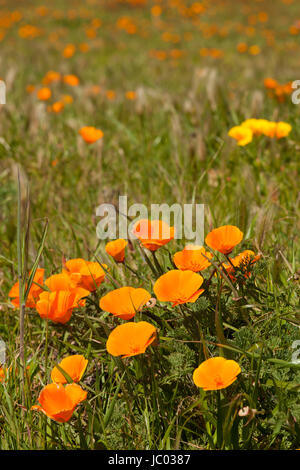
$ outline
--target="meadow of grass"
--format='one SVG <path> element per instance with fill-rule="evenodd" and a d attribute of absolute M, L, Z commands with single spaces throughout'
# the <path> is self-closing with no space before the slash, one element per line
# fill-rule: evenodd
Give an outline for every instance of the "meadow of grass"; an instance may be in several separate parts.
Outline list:
<path fill-rule="evenodd" d="M 0 0 L 0 79 L 6 83 L 6 105 L 0 105 L 0 338 L 7 345 L 0 378 L 0 450 L 42 449 L 207 450 L 293 450 L 300 447 L 300 364 L 294 346 L 299 337 L 299 207 L 300 105 L 293 104 L 290 95 L 273 97 L 264 85 L 265 78 L 273 78 L 282 84 L 299 79 L 300 15 L 298 0 L 242 0 L 204 0 L 200 2 L 185 0 L 55 0 L 51 2 Z M 214 228 L 228 224 L 239 227 L 245 236 L 233 254 L 249 249 L 261 255 L 247 278 L 241 271 L 232 282 L 228 276 L 212 275 L 214 267 L 226 261 L 222 253 L 214 252 L 214 265 L 202 272 L 206 289 L 196 302 L 176 306 L 157 300 L 136 314 L 130 321 L 147 321 L 157 328 L 157 340 L 142 354 L 126 358 L 111 355 L 106 348 L 108 334 L 125 321 L 99 308 L 99 300 L 109 291 L 122 286 L 143 287 L 154 297 L 153 284 L 162 274 L 174 268 L 172 256 L 186 245 L 184 240 L 173 240 L 156 251 L 156 258 L 135 240 L 126 247 L 125 263 L 117 263 L 105 251 L 106 241 L 96 238 L 96 207 L 103 203 L 118 204 L 119 195 L 127 195 L 129 204 L 205 204 L 205 236 Z M 63 325 L 41 318 L 36 309 L 25 306 L 26 288 L 33 281 L 29 271 L 44 268 L 44 279 L 61 272 L 66 260 L 78 258 L 107 265 L 105 280 L 87 297 L 85 306 L 74 309 L 70 320 Z M 33 409 L 44 386 L 51 383 L 51 371 L 64 357 L 81 354 L 89 361 L 80 384 L 87 394 L 68 421 L 62 424 Z M 235 382 L 223 389 L 205 391 L 194 384 L 193 372 L 206 358 L 220 356 L 236 361 L 242 369 Z M 227 134 L 231 128 L 250 118 L 289 122 L 293 129 L 286 138 L 276 139 L 263 135 L 255 136 L 249 144 L 241 147 Z M 85 142 L 78 132 L 83 126 L 93 126 L 103 131 L 103 137 L 92 145 Z M 14 308 L 8 294 L 19 279 L 21 308 Z M 37 93 L 45 86 L 51 89 L 51 99 L 41 100 Z M 79 79 L 74 87 L 63 78 L 69 74 Z M 59 81 L 45 79 L 49 71 L 58 72 Z M 65 103 L 55 111 L 51 105 Z"/>

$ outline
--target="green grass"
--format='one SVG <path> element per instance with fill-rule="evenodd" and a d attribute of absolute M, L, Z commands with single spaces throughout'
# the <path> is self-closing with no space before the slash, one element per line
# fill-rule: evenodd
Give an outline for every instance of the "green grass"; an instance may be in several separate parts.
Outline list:
<path fill-rule="evenodd" d="M 244 1 L 238 10 L 234 1 L 205 1 L 206 11 L 197 17 L 186 18 L 163 0 L 161 20 L 151 17 L 151 0 L 141 7 L 115 1 L 97 2 L 54 1 L 44 17 L 35 10 L 42 2 L 28 1 L 24 6 L 11 0 L 0 6 L 0 31 L 6 32 L 1 44 L 1 77 L 7 84 L 7 104 L 0 107 L 0 279 L 1 305 L 0 337 L 7 343 L 8 379 L 0 385 L 0 449 L 295 449 L 300 447 L 299 365 L 291 364 L 293 340 L 299 339 L 299 168 L 300 108 L 287 99 L 283 104 L 267 96 L 262 80 L 270 75 L 282 83 L 298 79 L 299 38 L 288 31 L 297 18 L 296 0 L 289 7 L 281 1 Z M 145 354 L 124 360 L 110 356 L 105 347 L 108 331 L 122 322 L 98 309 L 100 296 L 118 285 L 141 286 L 153 293 L 155 277 L 135 244 L 126 253 L 126 262 L 137 274 L 113 262 L 105 252 L 105 242 L 96 238 L 96 207 L 102 203 L 118 204 L 118 195 L 128 195 L 128 204 L 205 203 L 205 235 L 213 228 L 226 224 L 237 225 L 244 233 L 244 240 L 236 250 L 249 249 L 263 253 L 246 283 L 242 275 L 237 282 L 244 295 L 236 302 L 228 285 L 216 277 L 196 303 L 174 308 L 160 302 L 135 316 L 153 324 L 159 329 L 159 345 L 150 347 Z M 36 260 L 46 271 L 46 278 L 62 269 L 62 260 L 79 257 L 95 261 L 95 256 L 110 267 L 110 275 L 83 309 L 76 309 L 67 325 L 46 324 L 33 309 L 25 309 L 24 348 L 27 371 L 22 388 L 19 311 L 9 305 L 8 292 L 21 273 L 25 281 Z M 43 386 L 50 382 L 50 371 L 64 356 L 81 353 L 90 361 L 81 385 L 89 394 L 68 423 L 59 424 L 31 410 Z M 200 390 L 193 384 L 192 373 L 207 355 L 231 357 L 243 368 L 236 382 L 219 394 Z M 288 138 L 277 140 L 260 137 L 241 149 L 227 135 L 229 129 L 250 117 L 287 121 L 294 127 Z M 59 114 L 47 113 L 47 105 L 38 101 L 35 93 L 26 93 L 27 84 L 38 87 L 48 70 L 77 74 L 81 84 L 75 88 L 62 84 L 51 84 L 54 102 L 67 93 L 75 100 Z M 103 145 L 85 145 L 77 131 L 88 124 L 104 130 Z M 185 245 L 178 239 L 157 252 L 164 271 L 172 267 L 169 257 Z M 41 35 L 34 39 L 19 38 L 18 29 L 26 23 L 41 28 Z M 6 11 L 21 10 L 22 20 L 8 28 L 2 26 L 1 16 Z M 137 26 L 137 34 L 130 35 L 116 27 L 118 18 L 129 16 Z M 250 16 L 264 11 L 269 14 L 268 22 L 254 24 L 254 32 L 247 30 Z M 237 43 L 261 46 L 258 56 L 237 53 Z M 224 54 L 221 59 L 200 56 L 200 48 L 220 48 Z M 87 38 L 85 30 L 95 17 L 103 21 L 94 38 Z M 173 45 L 162 40 L 163 31 L 179 34 L 180 41 Z M 78 47 L 72 58 L 62 58 L 63 49 L 70 42 Z M 221 338 L 215 321 L 216 311 L 221 313 L 225 338 Z M 150 56 L 153 50 L 167 51 L 168 57 L 162 61 Z M 256 411 L 242 419 L 237 413 L 245 405 Z M 185 55 L 176 60 L 169 57 L 171 49 L 182 49 Z M 26 187 L 30 192 L 30 221 L 26 219 Z M 125 91 L 136 90 L 137 100 L 126 100 Z M 105 90 L 115 90 L 116 100 L 108 101 Z M 91 85 L 101 86 L 99 95 L 91 95 Z M 89 43 L 89 52 L 79 52 L 79 44 Z M 22 189 L 18 197 L 18 170 Z M 271 33 L 275 43 L 267 44 Z"/>

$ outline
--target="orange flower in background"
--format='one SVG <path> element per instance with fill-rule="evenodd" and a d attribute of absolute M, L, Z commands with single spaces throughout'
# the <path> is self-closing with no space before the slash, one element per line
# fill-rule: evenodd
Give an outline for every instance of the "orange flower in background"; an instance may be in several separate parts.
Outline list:
<path fill-rule="evenodd" d="M 61 97 L 61 101 L 65 104 L 69 104 L 73 103 L 74 100 L 72 96 L 70 95 L 64 95 Z"/>
<path fill-rule="evenodd" d="M 158 220 L 151 221 L 147 219 L 140 219 L 135 225 L 133 230 L 133 234 L 139 239 L 143 247 L 148 249 L 152 251 L 156 251 L 156 250 L 170 241 L 174 238 L 175 232 L 175 228 L 170 226 L 166 223 L 162 221 Z"/>
<path fill-rule="evenodd" d="M 129 100 L 135 100 L 136 98 L 136 92 L 134 91 L 127 91 L 125 94 L 126 99 Z"/>
<path fill-rule="evenodd" d="M 87 43 L 81 43 L 79 46 L 80 51 L 84 53 L 88 52 L 90 47 L 89 46 Z"/>
<path fill-rule="evenodd" d="M 44 85 L 48 85 L 52 83 L 53 82 L 57 82 L 61 80 L 61 74 L 58 72 L 52 71 L 52 70 L 47 72 L 42 81 L 42 82 Z"/>
<path fill-rule="evenodd" d="M 97 35 L 97 30 L 95 28 L 91 27 L 87 28 L 86 27 L 85 31 L 87 38 L 92 39 L 96 37 Z"/>
<path fill-rule="evenodd" d="M 275 122 L 269 121 L 264 120 L 261 129 L 261 133 L 266 136 L 272 138 L 274 138 L 276 135 L 276 127 L 277 127 Z"/>
<path fill-rule="evenodd" d="M 235 226 L 230 225 L 226 225 L 217 228 L 213 230 L 207 235 L 205 239 L 205 243 L 211 248 L 224 254 L 230 254 L 233 248 L 241 242 L 243 238 L 243 233 Z"/>
<path fill-rule="evenodd" d="M 287 96 L 291 94 L 293 90 L 292 86 L 292 82 L 289 82 L 284 84 L 280 84 L 274 79 L 270 78 L 266 78 L 264 81 L 264 85 L 267 90 L 268 90 L 268 94 L 270 97 L 275 98 L 280 102 L 284 102 Z"/>
<path fill-rule="evenodd" d="M 39 299 L 36 304 L 36 309 L 39 314 L 41 318 L 48 319 L 52 320 L 53 322 L 63 324 L 67 323 L 70 319 L 74 308 L 82 306 L 82 289 L 78 290 L 58 290 L 51 292 L 45 291 L 41 293 Z"/>
<path fill-rule="evenodd" d="M 69 44 L 64 48 L 63 53 L 63 57 L 67 58 L 71 58 L 74 54 L 76 50 L 76 48 L 73 44 Z"/>
<path fill-rule="evenodd" d="M 125 247 L 126 247 L 128 243 L 126 240 L 122 239 L 118 239 L 107 243 L 104 250 L 118 262 L 123 262 L 125 257 Z"/>
<path fill-rule="evenodd" d="M 77 76 L 72 74 L 68 74 L 63 77 L 63 82 L 68 85 L 73 86 L 78 86 L 79 84 L 79 78 Z"/>
<path fill-rule="evenodd" d="M 235 126 L 229 130 L 228 135 L 234 139 L 237 140 L 237 144 L 240 146 L 244 146 L 251 142 L 253 138 L 253 134 L 251 130 L 251 129 L 248 128 L 243 126 Z"/>
<path fill-rule="evenodd" d="M 152 16 L 157 17 L 159 17 L 162 13 L 162 9 L 160 5 L 155 5 L 151 8 L 151 12 Z"/>
<path fill-rule="evenodd" d="M 88 362 L 82 355 L 72 355 L 65 358 L 58 364 L 60 368 L 64 370 L 73 381 L 74 382 L 79 382 L 81 379 L 86 369 Z M 51 380 L 56 383 L 66 384 L 67 380 L 57 367 L 54 367 L 51 373 Z"/>
<path fill-rule="evenodd" d="M 56 113 L 57 113 L 61 112 L 64 108 L 64 103 L 62 101 L 58 101 L 54 103 L 53 103 L 51 107 L 50 106 L 50 111 Z"/>
<path fill-rule="evenodd" d="M 105 296 L 101 298 L 99 304 L 101 309 L 110 313 L 124 320 L 129 320 L 135 316 L 136 312 L 140 311 L 151 298 L 151 294 L 143 288 L 123 287 L 109 292 Z"/>
<path fill-rule="evenodd" d="M 101 91 L 101 87 L 98 85 L 92 85 L 89 89 L 89 93 L 92 95 L 99 95 Z"/>
<path fill-rule="evenodd" d="M 26 89 L 27 93 L 31 94 L 32 93 L 35 91 L 35 86 L 30 84 L 26 86 Z"/>
<path fill-rule="evenodd" d="M 42 31 L 38 28 L 32 25 L 24 25 L 19 28 L 18 33 L 21 38 L 33 39 L 41 35 L 42 33 Z"/>
<path fill-rule="evenodd" d="M 38 300 L 39 296 L 44 289 L 39 286 L 43 285 L 44 272 L 45 270 L 41 268 L 38 268 L 35 273 L 33 280 L 26 302 L 26 307 L 31 308 L 35 308 L 37 300 Z M 11 298 L 11 302 L 15 307 L 19 307 L 20 303 L 19 302 L 19 283 L 17 281 L 11 289 L 8 295 Z"/>
<path fill-rule="evenodd" d="M 178 252 L 173 256 L 173 260 L 177 268 L 181 270 L 189 270 L 194 272 L 198 272 L 203 270 L 210 266 L 211 264 L 207 258 L 211 259 L 213 256 L 211 253 L 206 251 L 203 246 L 187 245 L 183 250 Z"/>
<path fill-rule="evenodd" d="M 6 372 L 5 369 L 0 366 L 0 383 L 4 381 L 5 379 Z"/>
<path fill-rule="evenodd" d="M 37 405 L 34 406 L 30 409 L 40 411 L 50 418 L 58 422 L 67 422 L 72 416 L 75 409 L 81 402 L 85 400 L 87 396 L 87 392 L 82 389 L 77 383 L 69 384 L 64 387 L 60 382 L 59 384 L 53 383 L 45 386 L 39 395 L 38 400 L 41 406 Z"/>
<path fill-rule="evenodd" d="M 288 136 L 292 129 L 292 126 L 289 124 L 285 122 L 278 122 L 276 126 L 275 135 L 277 139 L 283 138 Z"/>
<path fill-rule="evenodd" d="M 205 290 L 200 288 L 204 280 L 202 276 L 192 271 L 187 270 L 183 271 L 179 270 L 171 270 L 158 278 L 154 285 L 154 292 L 158 300 L 172 302 L 173 307 L 180 304 L 189 303 L 194 303 Z"/>
<path fill-rule="evenodd" d="M 170 50 L 170 54 L 169 52 L 171 58 L 176 60 L 177 59 L 181 58 L 185 53 L 186 52 L 180 49 L 174 49 Z"/>
<path fill-rule="evenodd" d="M 249 52 L 250 54 L 255 56 L 256 55 L 260 54 L 261 52 L 261 48 L 257 45 L 253 45 L 249 47 Z"/>
<path fill-rule="evenodd" d="M 116 94 L 114 90 L 107 90 L 106 92 L 106 96 L 108 100 L 112 101 L 115 100 L 116 96 Z"/>
<path fill-rule="evenodd" d="M 274 90 L 278 85 L 278 82 L 274 79 L 269 77 L 264 79 L 264 84 L 265 88 Z"/>
<path fill-rule="evenodd" d="M 112 355 L 115 356 L 129 357 L 145 353 L 147 348 L 156 338 L 156 328 L 148 322 L 142 321 L 137 323 L 131 322 L 125 323 L 116 327 L 110 334 L 107 341 L 106 346 L 107 351 Z"/>
<path fill-rule="evenodd" d="M 244 127 L 248 128 L 252 131 L 254 135 L 260 135 L 264 133 L 265 133 L 265 129 L 269 128 L 270 123 L 268 120 L 264 119 L 256 119 L 252 118 L 246 120 L 242 122 L 241 126 Z"/>
<path fill-rule="evenodd" d="M 230 263 L 224 263 L 223 266 L 226 270 L 232 280 L 236 280 L 235 275 L 234 277 L 235 268 L 239 268 L 243 269 L 248 267 L 253 264 L 258 260 L 260 259 L 261 255 L 255 255 L 254 251 L 248 250 L 244 251 L 233 258 L 230 259 Z M 250 273 L 245 273 L 246 277 L 249 277 Z"/>
<path fill-rule="evenodd" d="M 241 53 L 243 53 L 247 52 L 248 48 L 248 45 L 245 43 L 239 43 L 237 46 L 237 51 Z"/>
<path fill-rule="evenodd" d="M 271 138 L 275 138 L 279 139 L 288 136 L 292 129 L 291 125 L 287 123 L 282 121 L 278 122 L 269 121 L 265 119 L 255 119 L 251 118 L 253 119 L 248 119 L 241 123 L 241 127 L 247 128 L 251 130 L 254 135 L 264 135 Z"/>
<path fill-rule="evenodd" d="M 226 388 L 230 385 L 237 379 L 237 375 L 242 371 L 238 363 L 232 360 L 228 360 L 222 357 L 215 357 L 207 360 L 201 363 L 199 367 L 194 371 L 193 376 L 193 380 L 196 386 L 203 388 L 205 390 L 218 390 Z"/>
<path fill-rule="evenodd" d="M 87 127 L 82 127 L 79 131 L 79 133 L 85 141 L 86 142 L 90 144 L 94 143 L 103 137 L 104 134 L 103 133 L 100 129 L 96 129 L 95 127 L 91 126 L 85 126 Z"/>
<path fill-rule="evenodd" d="M 50 99 L 52 94 L 50 89 L 47 87 L 42 87 L 44 88 L 39 89 L 37 93 L 37 95 L 38 99 L 42 101 L 46 101 Z"/>
<path fill-rule="evenodd" d="M 71 280 L 78 286 L 91 292 L 96 290 L 97 287 L 104 281 L 105 275 L 105 270 L 103 270 L 108 268 L 106 264 L 102 264 L 103 269 L 98 262 L 93 262 L 87 261 L 81 258 L 68 260 L 65 264 L 65 269 L 63 272 L 68 275 Z"/>
<path fill-rule="evenodd" d="M 150 56 L 155 58 L 161 61 L 165 60 L 167 58 L 167 54 L 166 51 L 160 50 L 150 50 L 149 53 Z"/>

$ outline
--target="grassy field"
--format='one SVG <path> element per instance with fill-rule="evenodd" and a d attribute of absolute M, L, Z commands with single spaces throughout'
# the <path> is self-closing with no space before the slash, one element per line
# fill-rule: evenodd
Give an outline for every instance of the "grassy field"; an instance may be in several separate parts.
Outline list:
<path fill-rule="evenodd" d="M 0 105 L 0 339 L 6 343 L 6 357 L 0 368 L 0 449 L 69 449 L 294 450 L 300 447 L 300 364 L 295 341 L 300 339 L 299 278 L 299 230 L 300 106 L 292 103 L 289 83 L 299 79 L 300 17 L 298 0 L 240 0 L 204 0 L 200 2 L 185 0 L 72 0 L 34 1 L 0 0 L 0 79 L 6 83 L 6 104 Z M 205 236 L 218 226 L 233 225 L 243 231 L 243 238 L 230 257 L 249 249 L 261 257 L 245 271 L 238 267 L 234 277 L 221 267 L 229 258 L 215 249 L 211 266 L 202 271 L 204 292 L 194 301 L 175 306 L 159 299 L 152 287 L 162 274 L 175 269 L 173 255 L 184 248 L 186 240 L 173 239 L 153 253 L 134 240 L 127 244 L 124 263 L 118 263 L 104 250 L 108 240 L 98 240 L 96 207 L 104 203 L 118 205 L 119 195 L 127 195 L 129 204 L 205 204 Z M 28 306 L 29 288 L 40 288 L 43 297 L 50 289 L 43 281 L 65 268 L 66 261 L 79 258 L 104 266 L 105 279 L 73 309 L 71 319 L 63 324 L 41 317 L 34 305 Z M 43 388 L 52 382 L 51 371 L 63 358 L 81 354 L 89 362 L 79 384 L 87 395 L 63 423 L 34 409 Z M 143 353 L 125 358 L 107 352 L 107 337 L 121 324 L 145 321 L 156 327 L 156 339 Z M 100 299 L 111 290 L 126 286 L 145 288 L 153 300 L 129 320 L 120 319 L 99 306 Z M 236 361 L 241 371 L 233 383 L 216 391 L 197 386 L 192 378 L 196 367 L 215 356 Z M 289 123 L 292 131 L 280 139 L 259 130 L 246 146 L 227 135 L 230 130 L 250 118 Z M 78 132 L 87 125 L 101 130 L 104 137 L 89 145 Z M 9 293 L 17 281 L 20 308 L 13 305 Z M 46 270 L 38 286 L 30 273 L 38 268 Z M 268 77 L 287 87 L 269 88 Z M 66 382 L 75 380 L 67 371 Z"/>

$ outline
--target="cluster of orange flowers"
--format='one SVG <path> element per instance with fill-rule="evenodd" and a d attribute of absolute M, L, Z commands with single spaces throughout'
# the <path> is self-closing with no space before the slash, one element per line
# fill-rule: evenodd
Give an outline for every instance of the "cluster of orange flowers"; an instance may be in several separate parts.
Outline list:
<path fill-rule="evenodd" d="M 36 87 L 32 85 L 27 85 L 27 92 L 32 93 L 36 91 L 37 98 L 41 101 L 47 102 L 51 99 L 52 95 L 52 91 L 49 85 L 56 83 L 62 83 L 73 87 L 78 86 L 80 82 L 78 77 L 76 75 L 70 74 L 63 75 L 56 71 L 50 70 L 45 75 L 42 80 L 42 86 L 36 90 Z M 59 113 L 64 109 L 65 105 L 73 103 L 73 97 L 70 95 L 63 95 L 60 100 L 56 101 L 51 105 L 47 108 L 49 112 Z"/>
<path fill-rule="evenodd" d="M 102 93 L 106 99 L 110 101 L 114 101 L 116 99 L 117 95 L 116 91 L 111 89 L 102 90 L 102 88 L 98 85 L 93 85 L 89 88 L 88 93 L 89 95 L 93 95 L 94 96 L 98 95 Z M 134 101 L 137 97 L 137 93 L 133 90 L 129 90 L 123 93 L 126 99 L 130 101 Z"/>
<path fill-rule="evenodd" d="M 70 319 L 74 308 L 85 306 L 85 298 L 93 291 L 104 281 L 106 265 L 101 266 L 96 262 L 89 262 L 79 258 L 66 261 L 62 272 L 51 276 L 44 281 L 44 269 L 38 268 L 35 273 L 32 284 L 30 288 L 26 302 L 26 307 L 36 309 L 41 318 L 49 319 L 56 323 L 66 324 Z M 19 306 L 19 281 L 12 288 L 9 293 L 12 303 L 15 307 Z"/>
<path fill-rule="evenodd" d="M 249 54 L 254 55 L 254 56 L 259 54 L 261 52 L 261 48 L 257 45 L 254 45 L 248 46 L 246 43 L 242 42 L 237 45 L 237 51 L 242 54 L 249 52 Z"/>
<path fill-rule="evenodd" d="M 90 144 L 94 143 L 102 138 L 104 134 L 103 134 L 102 130 L 98 129 L 93 126 L 84 126 L 86 127 L 82 127 L 79 131 L 79 133 L 83 139 L 86 143 Z"/>
<path fill-rule="evenodd" d="M 161 302 L 171 302 L 172 306 L 188 303 L 194 303 L 204 291 L 202 287 L 204 279 L 199 273 L 209 267 L 214 254 L 201 246 L 188 245 L 181 251 L 174 254 L 173 259 L 176 269 L 172 269 L 159 277 L 154 284 L 153 290 L 157 299 Z M 157 331 L 155 327 L 146 321 L 124 323 L 118 326 L 110 333 L 106 345 L 107 351 L 114 356 L 129 357 L 144 353 L 149 346 L 155 343 L 157 336 Z M 237 268 L 242 269 L 246 277 L 250 276 L 249 266 L 258 260 L 260 256 L 251 251 L 247 250 L 232 258 L 228 258 L 234 247 L 242 241 L 244 235 L 236 226 L 226 225 L 209 232 L 205 240 L 206 245 L 212 250 L 220 252 L 226 256 L 227 262 L 220 265 L 233 281 L 236 281 L 235 272 Z M 135 315 L 153 302 L 150 292 L 142 288 L 136 288 L 127 286 L 112 290 L 101 298 L 99 304 L 101 309 L 125 321 L 132 319 Z M 195 370 L 193 378 L 196 385 L 207 390 L 215 390 L 227 387 L 234 381 L 241 370 L 238 364 L 234 361 L 228 361 L 221 357 L 206 360 Z M 142 219 L 135 224 L 133 232 L 138 239 L 142 247 L 154 252 L 168 243 L 174 238 L 174 228 L 162 221 L 150 221 L 146 219 Z M 119 262 L 124 261 L 126 240 L 120 239 L 108 243 L 105 250 Z"/>
<path fill-rule="evenodd" d="M 119 18 L 116 24 L 117 28 L 126 32 L 126 33 L 131 35 L 136 33 L 137 31 L 137 27 L 133 20 L 130 18 L 126 16 L 124 17 Z"/>
<path fill-rule="evenodd" d="M 42 33 L 41 29 L 33 25 L 24 25 L 19 28 L 19 35 L 21 38 L 32 39 L 33 39 L 40 36 Z"/>
<path fill-rule="evenodd" d="M 149 56 L 156 59 L 160 61 L 163 61 L 169 58 L 175 60 L 175 59 L 179 59 L 185 55 L 185 51 L 181 49 L 177 48 L 176 49 L 172 49 L 168 51 L 162 50 L 155 50 L 153 49 L 149 51 Z"/>
<path fill-rule="evenodd" d="M 292 86 L 292 82 L 290 82 L 283 84 L 279 84 L 275 79 L 271 78 L 266 78 L 264 81 L 264 85 L 267 90 L 270 97 L 275 98 L 280 102 L 285 102 L 286 98 L 290 96 L 293 90 Z"/>
<path fill-rule="evenodd" d="M 248 119 L 238 126 L 235 126 L 229 130 L 228 135 L 236 140 L 239 146 L 244 146 L 251 142 L 252 142 L 254 136 L 264 135 L 271 138 L 275 138 L 280 139 L 288 136 L 292 130 L 292 126 L 288 123 L 282 121 L 278 122 L 269 121 L 265 119 Z"/>
<path fill-rule="evenodd" d="M 201 48 L 199 52 L 202 57 L 209 57 L 207 56 L 217 59 L 221 58 L 224 56 L 224 52 L 222 50 L 215 48 Z"/>
<path fill-rule="evenodd" d="M 205 290 L 203 287 L 204 279 L 200 273 L 211 266 L 215 251 L 224 254 L 227 261 L 218 265 L 230 276 L 232 282 L 236 281 L 236 269 L 241 269 L 246 278 L 250 275 L 249 267 L 261 257 L 249 249 L 230 259 L 230 254 L 243 238 L 243 234 L 236 226 L 226 225 L 210 231 L 204 240 L 209 250 L 202 246 L 189 245 L 174 254 L 173 261 L 177 269 L 172 269 L 161 275 L 154 283 L 153 290 L 158 301 L 171 303 L 173 307 L 187 303 L 194 303 Z M 63 324 L 69 321 L 74 308 L 83 307 L 86 301 L 86 297 L 104 281 L 107 266 L 77 258 L 66 261 L 61 273 L 53 275 L 44 281 L 44 269 L 37 268 L 26 302 L 26 307 L 35 308 L 41 317 Z M 149 346 L 155 344 L 157 337 L 157 328 L 147 321 L 127 322 L 155 300 L 146 289 L 125 286 L 108 292 L 100 298 L 99 305 L 101 309 L 126 322 L 113 329 L 108 337 L 106 345 L 107 351 L 114 356 L 129 357 L 144 353 Z M 53 383 L 45 386 L 39 397 L 39 404 L 33 408 L 41 411 L 54 420 L 64 422 L 70 419 L 76 406 L 86 398 L 86 393 L 75 382 L 80 380 L 88 362 L 81 356 L 72 356 L 63 360 L 51 373 Z M 196 385 L 206 390 L 215 390 L 227 387 L 236 379 L 241 370 L 236 361 L 228 361 L 221 356 L 205 360 L 194 372 L 193 378 Z M 143 248 L 154 252 L 174 239 L 175 229 L 162 221 L 142 219 L 135 224 L 133 233 Z M 127 240 L 119 239 L 106 243 L 105 251 L 118 263 L 124 263 Z M 19 306 L 19 283 L 17 282 L 8 293 L 14 306 Z M 69 379 L 74 382 L 65 386 Z M 5 374 L 2 370 L 2 381 Z"/>
<path fill-rule="evenodd" d="M 54 367 L 51 374 L 52 383 L 45 386 L 42 390 L 38 398 L 39 405 L 34 405 L 31 409 L 43 412 L 47 416 L 55 421 L 63 423 L 69 421 L 76 407 L 87 398 L 87 392 L 85 391 L 77 384 L 81 379 L 86 369 L 88 362 L 82 355 L 75 355 L 64 358 L 58 365 L 58 367 Z"/>

